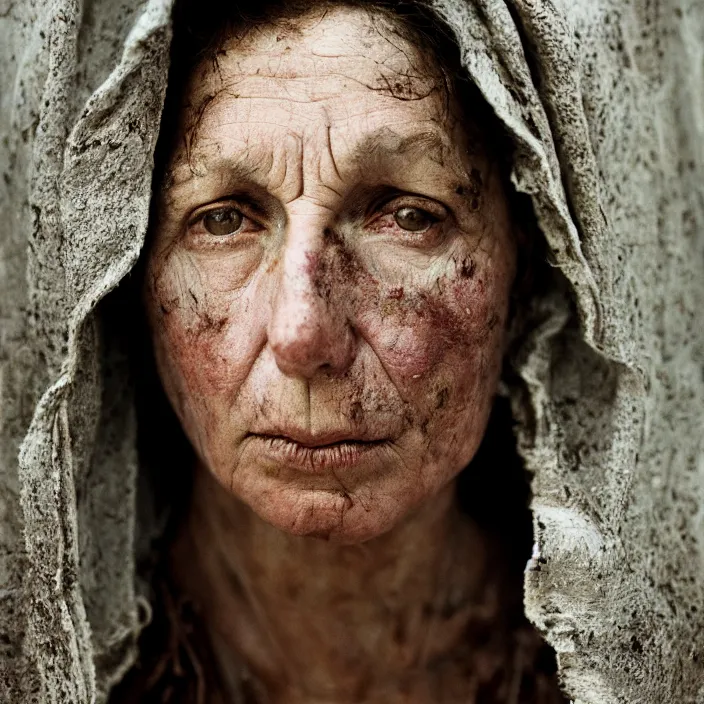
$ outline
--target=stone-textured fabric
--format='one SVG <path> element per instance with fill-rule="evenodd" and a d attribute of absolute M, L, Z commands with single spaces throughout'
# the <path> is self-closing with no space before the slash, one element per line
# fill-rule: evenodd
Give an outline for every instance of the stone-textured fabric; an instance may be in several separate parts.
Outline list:
<path fill-rule="evenodd" d="M 703 0 L 432 0 L 435 8 L 457 32 L 467 69 L 517 145 L 513 180 L 518 190 L 529 194 L 562 288 L 533 301 L 529 315 L 532 330 L 511 359 L 518 378 L 511 388 L 521 451 L 533 476 L 536 549 L 526 571 L 526 611 L 556 650 L 565 691 L 580 704 L 701 704 L 704 700 L 704 225 L 704 4 Z M 133 401 L 124 358 L 101 326 L 95 305 L 135 266 L 147 227 L 154 150 L 168 71 L 170 1 L 158 0 L 0 0 L 0 620 L 0 702 L 100 703 L 133 660 L 144 611 L 135 587 L 137 457 Z"/>

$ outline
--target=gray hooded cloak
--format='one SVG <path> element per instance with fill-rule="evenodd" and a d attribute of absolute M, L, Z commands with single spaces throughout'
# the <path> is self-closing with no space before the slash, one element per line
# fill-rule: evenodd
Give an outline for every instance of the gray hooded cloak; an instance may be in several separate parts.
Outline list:
<path fill-rule="evenodd" d="M 533 476 L 535 548 L 525 578 L 525 611 L 555 649 L 565 690 L 579 704 L 702 704 L 704 700 L 704 327 L 704 2 L 700 0 L 433 0 L 437 10 L 456 31 L 467 70 L 516 144 L 513 184 L 530 197 L 554 264 L 569 284 L 573 307 L 556 294 L 533 303 L 531 333 L 513 362 L 522 383 L 512 397 L 521 455 Z M 0 702 L 103 703 L 111 687 L 133 662 L 146 607 L 136 588 L 135 554 L 137 547 L 135 413 L 123 356 L 105 346 L 95 306 L 135 266 L 147 228 L 154 151 L 168 72 L 170 0 L 0 0 L 0 561 Z"/>

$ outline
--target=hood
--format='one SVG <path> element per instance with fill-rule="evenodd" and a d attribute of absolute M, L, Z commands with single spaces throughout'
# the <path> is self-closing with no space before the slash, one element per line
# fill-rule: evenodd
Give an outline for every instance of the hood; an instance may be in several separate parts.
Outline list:
<path fill-rule="evenodd" d="M 433 0 L 434 7 L 456 32 L 467 71 L 509 133 L 516 149 L 512 180 L 517 190 L 529 195 L 553 265 L 568 284 L 569 300 L 557 292 L 531 302 L 531 331 L 511 361 L 519 381 L 511 392 L 521 456 L 533 478 L 534 552 L 525 574 L 525 611 L 555 650 L 566 693 L 581 704 L 704 702 L 704 333 L 701 325 L 704 296 L 704 7 L 695 1 L 543 0 Z M 154 152 L 167 80 L 171 9 L 169 0 L 0 1 L 0 400 L 0 700 L 16 702 L 100 702 L 133 661 L 147 606 L 136 590 L 137 478 L 136 424 L 126 356 L 108 344 L 95 307 L 135 267 L 147 230 Z"/>

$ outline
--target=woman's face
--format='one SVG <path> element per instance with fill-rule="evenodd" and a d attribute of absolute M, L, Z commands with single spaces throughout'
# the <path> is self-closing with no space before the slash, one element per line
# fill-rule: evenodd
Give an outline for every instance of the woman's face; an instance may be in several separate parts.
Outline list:
<path fill-rule="evenodd" d="M 475 454 L 485 429 L 499 375 L 508 302 L 515 266 L 515 246 L 501 180 L 469 138 L 437 70 L 381 16 L 343 7 L 256 31 L 224 45 L 215 62 L 205 61 L 193 74 L 182 110 L 179 135 L 158 200 L 145 292 L 158 369 L 164 388 L 200 460 L 227 490 L 271 524 L 291 533 L 358 542 L 381 534 L 449 483 Z"/>

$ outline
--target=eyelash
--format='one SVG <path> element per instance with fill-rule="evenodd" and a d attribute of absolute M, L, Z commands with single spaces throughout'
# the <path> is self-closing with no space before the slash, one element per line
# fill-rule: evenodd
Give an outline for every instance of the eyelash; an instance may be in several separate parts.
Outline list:
<path fill-rule="evenodd" d="M 433 224 L 443 221 L 447 216 L 447 211 L 443 206 L 438 206 L 434 209 L 443 212 L 435 212 L 430 208 L 426 199 L 402 198 L 392 198 L 376 208 L 376 212 L 369 224 L 381 218 L 395 214 L 404 209 L 411 209 L 419 211 L 433 221 Z"/>

